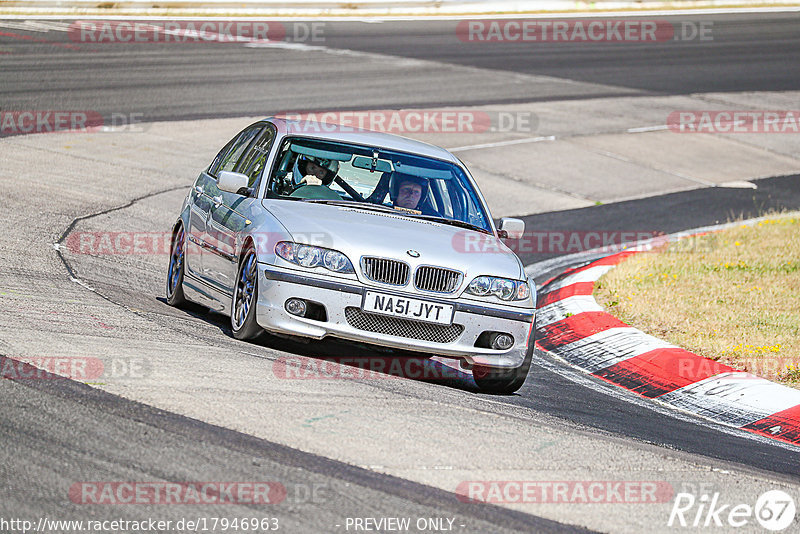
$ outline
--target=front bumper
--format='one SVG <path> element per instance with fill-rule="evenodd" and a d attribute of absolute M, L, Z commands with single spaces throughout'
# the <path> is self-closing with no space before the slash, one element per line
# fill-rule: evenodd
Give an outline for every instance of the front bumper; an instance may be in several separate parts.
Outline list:
<path fill-rule="evenodd" d="M 347 320 L 345 308 L 356 308 L 360 310 L 364 293 L 369 290 L 401 294 L 400 292 L 378 287 L 368 287 L 355 280 L 338 280 L 311 277 L 304 273 L 279 268 L 266 264 L 259 264 L 259 291 L 257 305 L 257 322 L 264 329 L 271 332 L 320 339 L 329 336 L 393 348 L 417 351 L 428 354 L 463 359 L 468 363 L 500 368 L 515 368 L 522 365 L 531 339 L 535 310 L 486 306 L 457 299 L 444 299 L 413 294 L 405 294 L 410 297 L 443 302 L 455 305 L 453 324 L 464 326 L 462 331 L 452 342 L 436 342 L 397 335 L 378 333 L 356 327 Z M 298 298 L 322 304 L 326 308 L 327 322 L 290 315 L 283 306 L 289 298 Z M 506 351 L 474 346 L 476 341 L 485 330 L 509 333 L 514 337 L 514 345 Z"/>

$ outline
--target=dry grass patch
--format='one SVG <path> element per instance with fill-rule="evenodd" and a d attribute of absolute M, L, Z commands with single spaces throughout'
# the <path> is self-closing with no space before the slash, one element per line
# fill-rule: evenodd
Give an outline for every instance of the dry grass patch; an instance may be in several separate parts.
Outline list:
<path fill-rule="evenodd" d="M 595 297 L 610 313 L 632 326 L 705 357 L 800 389 L 800 216 L 794 214 L 774 217 L 751 225 L 741 225 L 716 233 L 674 242 L 658 252 L 636 254 L 613 269 L 596 284 Z"/>

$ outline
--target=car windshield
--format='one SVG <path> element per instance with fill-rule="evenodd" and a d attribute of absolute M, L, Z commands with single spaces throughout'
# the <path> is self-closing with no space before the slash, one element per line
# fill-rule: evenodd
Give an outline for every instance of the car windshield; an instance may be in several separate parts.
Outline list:
<path fill-rule="evenodd" d="M 291 137 L 282 142 L 268 185 L 269 197 L 319 202 L 356 202 L 366 209 L 391 210 L 402 215 L 439 220 L 443 223 L 472 228 L 490 233 L 491 227 L 488 215 L 469 179 L 458 165 L 428 157 L 379 148 L 305 138 Z"/>

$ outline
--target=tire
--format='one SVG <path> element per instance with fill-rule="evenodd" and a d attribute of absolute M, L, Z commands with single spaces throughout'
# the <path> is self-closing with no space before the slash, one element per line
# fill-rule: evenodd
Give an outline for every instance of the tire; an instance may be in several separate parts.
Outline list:
<path fill-rule="evenodd" d="M 166 290 L 167 302 L 170 306 L 181 307 L 187 303 L 183 288 L 183 283 L 186 257 L 185 253 L 186 247 L 186 234 L 182 223 L 178 225 L 172 237 L 170 252 L 170 260 L 167 273 Z"/>
<path fill-rule="evenodd" d="M 509 369 L 503 368 L 495 368 L 477 365 L 473 366 L 473 377 L 476 383 L 482 392 L 493 394 L 509 395 L 520 389 L 525 382 L 531 365 L 534 346 L 533 332 L 531 332 L 528 349 L 524 359 L 522 365 L 516 368 Z"/>
<path fill-rule="evenodd" d="M 259 326 L 256 320 L 256 306 L 258 298 L 258 273 L 256 253 L 251 246 L 247 246 L 241 255 L 231 305 L 231 326 L 233 337 L 240 340 L 252 340 L 258 337 L 263 333 L 263 329 Z"/>

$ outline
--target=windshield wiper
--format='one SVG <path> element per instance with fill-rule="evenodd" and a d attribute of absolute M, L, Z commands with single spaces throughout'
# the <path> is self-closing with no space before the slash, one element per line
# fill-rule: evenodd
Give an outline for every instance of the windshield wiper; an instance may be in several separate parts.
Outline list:
<path fill-rule="evenodd" d="M 464 221 L 437 216 L 423 215 L 412 215 L 412 217 L 419 218 L 426 220 L 452 225 L 467 229 L 475 230 L 487 234 L 491 234 L 490 231 L 476 225 Z"/>
<path fill-rule="evenodd" d="M 333 205 L 342 204 L 348 205 L 353 204 L 360 204 L 360 202 L 356 201 L 341 199 L 324 199 L 302 198 L 298 198 L 303 202 L 317 203 L 326 204 L 335 204 Z"/>

